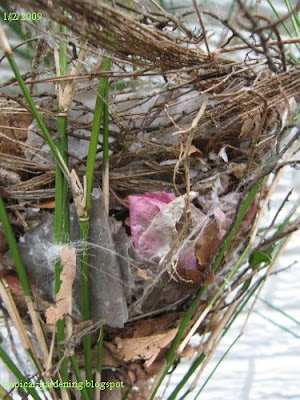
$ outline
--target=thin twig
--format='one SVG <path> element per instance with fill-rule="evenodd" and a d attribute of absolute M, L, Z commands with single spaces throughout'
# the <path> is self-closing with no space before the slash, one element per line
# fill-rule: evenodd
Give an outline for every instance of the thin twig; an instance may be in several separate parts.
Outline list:
<path fill-rule="evenodd" d="M 199 7 L 196 0 L 193 0 L 193 5 L 196 11 L 197 16 L 202 30 L 204 40 L 208 55 L 211 56 L 211 54 L 207 37 L 206 32 L 206 31 L 201 15 L 199 8 Z"/>

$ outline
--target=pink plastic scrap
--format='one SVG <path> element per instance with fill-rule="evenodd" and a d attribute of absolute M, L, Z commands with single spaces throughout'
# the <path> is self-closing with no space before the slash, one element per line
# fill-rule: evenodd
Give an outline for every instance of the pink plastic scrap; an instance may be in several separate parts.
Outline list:
<path fill-rule="evenodd" d="M 178 234 L 178 225 L 183 215 L 186 202 L 185 195 L 177 197 L 172 193 L 160 192 L 154 192 L 137 195 L 131 195 L 128 197 L 129 205 L 129 217 L 131 233 L 135 249 L 141 255 L 153 261 L 162 260 L 169 252 Z M 216 206 L 210 210 L 210 215 L 206 215 L 191 203 L 190 206 L 190 229 L 194 230 L 194 239 L 188 239 L 178 253 L 175 252 L 172 261 L 177 263 L 178 269 L 196 270 L 203 267 L 209 261 L 209 257 L 221 241 L 231 225 L 233 217 L 233 212 L 223 211 L 222 206 Z M 255 209 L 255 201 L 244 219 L 243 223 L 249 226 Z M 197 242 L 201 248 L 201 254 L 202 265 L 199 264 L 199 253 L 197 260 L 195 252 L 195 246 Z M 197 198 L 197 193 L 190 191 L 190 199 Z M 231 209 L 235 210 L 237 204 L 231 204 Z"/>
<path fill-rule="evenodd" d="M 158 192 L 153 192 L 151 193 L 145 193 L 141 195 L 128 195 L 130 218 L 130 227 L 133 240 L 134 246 L 142 255 L 150 257 L 155 255 L 155 250 L 157 247 L 158 243 L 155 243 L 155 237 L 147 238 L 145 234 L 155 216 L 161 212 L 167 204 L 173 201 L 176 197 L 174 193 Z"/>

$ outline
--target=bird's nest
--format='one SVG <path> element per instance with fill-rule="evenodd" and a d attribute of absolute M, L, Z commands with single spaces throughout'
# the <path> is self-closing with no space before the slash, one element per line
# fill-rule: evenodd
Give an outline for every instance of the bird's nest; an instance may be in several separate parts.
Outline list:
<path fill-rule="evenodd" d="M 69 1 L 21 0 L 22 7 L 44 13 L 43 22 L 29 26 L 35 50 L 31 69 L 24 76 L 40 112 L 54 138 L 58 86 L 70 91 L 60 91 L 60 104 L 70 104 L 68 112 L 69 163 L 79 176 L 84 175 L 85 156 L 91 128 L 97 77 L 109 76 L 110 196 L 109 218 L 104 211 L 103 194 L 96 190 L 94 194 L 90 239 L 90 278 L 93 322 L 81 325 L 79 298 L 74 292 L 74 334 L 66 346 L 66 354 L 79 345 L 83 334 L 99 327 L 99 321 L 107 324 L 102 364 L 109 377 L 113 369 L 129 385 L 138 385 L 140 392 L 132 392 L 131 398 L 146 398 L 147 379 L 159 373 L 164 364 L 164 357 L 189 306 L 204 287 L 185 330 L 185 338 L 190 331 L 210 334 L 201 348 L 207 356 L 212 351 L 220 333 L 248 289 L 245 285 L 256 273 L 258 265 L 269 266 L 264 251 L 276 238 L 271 226 L 269 236 L 255 237 L 262 205 L 266 205 L 269 194 L 267 178 L 287 164 L 298 165 L 291 159 L 300 130 L 293 130 L 291 117 L 299 101 L 300 85 L 300 68 L 286 50 L 286 45 L 293 46 L 293 40 L 282 40 L 278 30 L 279 23 L 249 12 L 239 0 L 236 20 L 230 22 L 196 7 L 176 16 L 154 5 L 150 10 L 142 2 L 114 1 L 109 5 L 102 1 L 82 0 Z M 20 248 L 30 276 L 38 289 L 37 295 L 53 302 L 51 254 L 44 249 L 58 250 L 52 241 L 55 167 L 49 152 L 24 100 L 16 92 L 15 80 L 2 83 L 0 128 L 1 142 L 1 172 L 2 192 L 8 203 L 15 232 L 22 237 Z M 69 62 L 74 72 L 62 77 L 53 74 L 52 59 L 59 41 L 66 42 Z M 215 19 L 229 32 L 219 48 L 212 50 L 204 26 L 207 18 Z M 54 34 L 49 39 L 48 18 L 69 27 L 68 33 Z M 94 186 L 102 186 L 102 143 L 100 139 Z M 80 251 L 76 215 L 71 209 L 71 242 Z M 251 263 L 242 264 L 231 274 L 248 242 L 252 252 Z M 200 29 L 191 30 L 184 21 L 193 14 Z M 187 341 L 180 348 L 181 357 L 200 350 L 188 347 Z M 112 59 L 110 71 L 104 71 L 100 66 L 103 56 Z M 295 221 L 280 233 L 282 239 L 298 227 Z M 236 294 L 231 304 L 226 300 L 230 290 Z M 13 272 L 6 268 L 3 273 L 11 281 Z M 246 54 L 243 61 L 235 56 L 242 51 Z M 78 276 L 73 286 L 80 292 Z M 247 210 L 240 211 L 248 200 Z M 46 332 L 52 331 L 45 323 Z"/>

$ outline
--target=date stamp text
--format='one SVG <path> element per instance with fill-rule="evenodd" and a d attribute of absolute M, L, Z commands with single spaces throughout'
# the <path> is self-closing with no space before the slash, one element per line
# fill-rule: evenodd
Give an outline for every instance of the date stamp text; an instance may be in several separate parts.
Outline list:
<path fill-rule="evenodd" d="M 42 19 L 43 15 L 41 12 L 19 12 L 21 13 L 15 12 L 4 12 L 3 11 L 2 16 L 3 21 L 38 21 Z"/>

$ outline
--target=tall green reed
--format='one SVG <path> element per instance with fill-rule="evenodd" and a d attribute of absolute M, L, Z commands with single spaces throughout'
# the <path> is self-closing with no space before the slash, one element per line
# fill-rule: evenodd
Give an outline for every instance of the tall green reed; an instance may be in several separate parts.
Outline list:
<path fill-rule="evenodd" d="M 151 394 L 150 399 L 151 400 L 153 399 L 169 370 L 175 361 L 177 357 L 176 351 L 189 322 L 194 314 L 203 295 L 206 289 L 206 286 L 201 286 L 198 290 L 194 299 L 185 314 L 182 321 L 179 326 L 178 331 L 168 351 L 166 358 L 166 365 L 158 381 Z M 216 270 L 220 264 L 225 253 L 229 248 L 231 242 L 248 210 L 254 198 L 258 192 L 262 183 L 262 179 L 259 179 L 253 186 L 242 203 L 237 213 L 235 221 L 232 227 L 228 233 L 212 265 L 212 270 Z"/>
<path fill-rule="evenodd" d="M 94 177 L 95 163 L 101 124 L 104 120 L 108 123 L 107 117 L 105 120 L 105 100 L 107 92 L 108 78 L 104 76 L 100 78 L 97 90 L 97 95 L 92 126 L 91 135 L 89 143 L 88 153 L 86 165 L 86 202 L 85 213 L 79 222 L 80 224 L 80 239 L 85 243 L 82 254 L 81 263 L 81 287 L 82 309 L 82 315 L 84 322 L 90 319 L 89 307 L 88 274 L 88 245 L 89 217 L 92 206 L 92 189 Z M 91 380 L 92 376 L 91 351 L 91 336 L 87 333 L 83 338 L 86 378 Z M 110 60 L 105 57 L 103 61 L 103 70 L 107 71 L 110 67 Z M 108 127 L 104 126 L 104 130 L 108 131 Z"/>
<path fill-rule="evenodd" d="M 55 208 L 54 237 L 57 244 L 67 243 L 69 238 L 69 197 L 68 182 L 61 169 L 58 163 L 56 163 L 55 178 Z M 61 104 L 61 97 L 63 93 L 64 83 L 61 81 L 58 92 L 58 105 L 57 128 L 57 147 L 66 165 L 68 165 L 67 153 L 68 141 L 66 133 L 67 127 L 67 110 L 64 110 Z M 56 324 L 56 328 L 58 347 L 58 354 L 61 361 L 60 366 L 61 377 L 66 382 L 68 378 L 68 362 L 66 357 L 64 357 L 64 346 L 60 344 L 65 340 L 65 319 L 59 319 Z M 64 35 L 59 46 L 59 63 L 57 72 L 59 76 L 63 76 L 67 74 L 67 47 Z M 61 280 L 60 278 L 62 270 L 61 262 L 57 261 L 55 264 L 55 294 L 59 292 L 61 284 Z M 67 33 L 67 28 L 61 25 L 59 27 L 59 31 L 62 35 Z"/>

